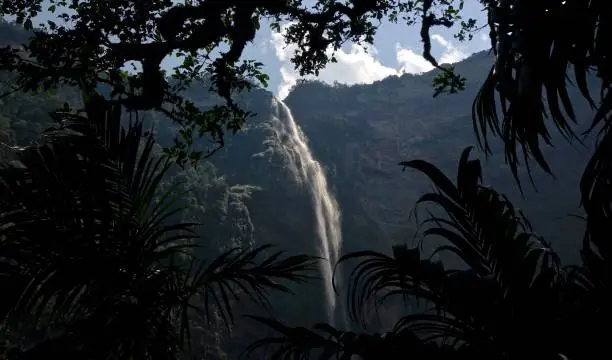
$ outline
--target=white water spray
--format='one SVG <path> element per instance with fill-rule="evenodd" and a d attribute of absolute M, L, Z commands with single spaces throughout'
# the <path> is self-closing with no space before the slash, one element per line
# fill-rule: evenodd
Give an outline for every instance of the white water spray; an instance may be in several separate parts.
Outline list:
<path fill-rule="evenodd" d="M 340 212 L 337 202 L 329 189 L 325 173 L 320 163 L 313 157 L 304 134 L 295 121 L 290 110 L 282 100 L 274 98 L 272 102 L 272 116 L 270 129 L 274 135 L 274 145 L 286 160 L 288 167 L 298 184 L 305 185 L 310 193 L 315 213 L 316 228 L 320 243 L 319 245 L 320 255 L 326 259 L 322 266 L 322 272 L 325 288 L 329 324 L 336 325 L 336 297 L 334 293 L 332 282 L 333 269 L 337 262 L 341 248 L 342 242 L 340 219 Z"/>

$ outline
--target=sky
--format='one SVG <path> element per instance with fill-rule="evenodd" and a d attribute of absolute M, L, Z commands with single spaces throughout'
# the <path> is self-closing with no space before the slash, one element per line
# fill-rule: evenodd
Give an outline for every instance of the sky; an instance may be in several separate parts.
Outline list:
<path fill-rule="evenodd" d="M 308 76 L 330 84 L 336 82 L 349 85 L 356 84 L 368 84 L 388 77 L 405 73 L 418 74 L 432 69 L 431 65 L 421 56 L 422 50 L 418 25 L 410 27 L 406 25 L 383 22 L 380 26 L 374 39 L 374 45 L 365 47 L 349 43 L 336 53 L 337 63 L 331 63 L 319 73 L 318 77 Z M 262 23 L 261 29 L 257 34 L 252 44 L 248 46 L 243 55 L 243 59 L 252 59 L 264 63 L 264 72 L 269 75 L 268 89 L 282 99 L 286 97 L 290 89 L 300 77 L 290 61 L 295 47 L 285 44 L 282 34 L 272 31 L 267 23 Z M 459 42 L 453 38 L 454 30 L 437 27 L 432 30 L 432 53 L 440 63 L 454 63 L 464 59 L 473 53 L 490 48 L 486 29 L 475 34 L 472 41 Z M 484 24 L 484 16 L 479 1 L 467 0 L 464 10 L 464 17 L 471 17 L 478 20 L 478 25 Z M 49 13 L 42 13 L 37 20 L 44 23 L 55 16 Z M 171 66 L 178 61 L 173 58 L 169 58 L 164 61 L 165 66 Z M 44 0 L 43 9 L 48 7 Z M 314 0 L 306 0 L 307 3 Z"/>
<path fill-rule="evenodd" d="M 329 64 L 318 76 L 318 80 L 332 84 L 336 82 L 347 84 L 368 84 L 390 76 L 405 73 L 417 74 L 428 71 L 434 67 L 421 56 L 422 48 L 418 25 L 410 27 L 404 24 L 395 24 L 385 21 L 379 28 L 374 39 L 374 46 L 364 47 L 353 44 L 348 44 L 336 54 L 338 62 Z M 266 64 L 265 71 L 270 77 L 269 89 L 281 98 L 286 97 L 292 85 L 300 78 L 290 59 L 296 46 L 287 46 L 281 34 L 271 31 L 267 26 L 262 26 L 253 43 L 245 52 L 245 58 L 254 58 Z M 432 53 L 440 63 L 454 63 L 462 60 L 474 53 L 490 48 L 488 29 L 484 29 L 475 34 L 472 41 L 460 42 L 453 38 L 455 30 L 438 27 L 432 30 Z M 475 0 L 467 0 L 464 10 L 464 17 L 472 17 L 478 20 L 479 25 L 485 24 L 485 15 L 479 2 Z"/>

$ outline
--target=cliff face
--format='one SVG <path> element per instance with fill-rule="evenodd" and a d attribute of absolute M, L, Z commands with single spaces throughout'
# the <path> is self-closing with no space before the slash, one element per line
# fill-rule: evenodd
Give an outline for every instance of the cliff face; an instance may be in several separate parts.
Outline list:
<path fill-rule="evenodd" d="M 369 248 L 386 251 L 392 242 L 403 241 L 410 238 L 416 230 L 414 221 L 407 218 L 415 200 L 429 186 L 418 174 L 400 172 L 397 162 L 409 159 L 420 158 L 435 163 L 450 174 L 454 173 L 457 156 L 463 147 L 476 143 L 471 118 L 472 101 L 493 59 L 484 51 L 456 65 L 457 71 L 468 79 L 468 88 L 462 92 L 433 99 L 431 82 L 436 72 L 415 76 L 391 77 L 370 85 L 346 86 L 331 86 L 315 82 L 304 83 L 295 87 L 286 101 L 308 138 L 315 155 L 324 165 L 343 212 L 343 226 L 346 250 Z M 231 187 L 237 184 L 255 186 L 258 190 L 251 193 L 249 213 L 253 221 L 255 239 L 266 242 L 282 243 L 288 238 L 309 238 L 302 241 L 290 241 L 299 248 L 312 249 L 312 214 L 311 208 L 304 192 L 297 189 L 278 159 L 265 152 L 266 129 L 260 125 L 269 119 L 271 94 L 264 90 L 255 90 L 238 96 L 244 108 L 258 114 L 247 123 L 246 129 L 234 136 L 228 135 L 228 146 L 209 160 L 218 175 Z M 565 250 L 575 244 L 582 230 L 580 220 L 565 216 L 578 210 L 577 183 L 593 139 L 587 139 L 585 147 L 568 145 L 559 135 L 553 140 L 557 147 L 546 150 L 556 177 L 556 181 L 536 168 L 534 174 L 538 193 L 528 183 L 527 177 L 523 176 L 525 187 L 524 198 L 519 194 L 500 153 L 486 160 L 485 174 L 487 182 L 510 196 L 532 219 L 537 230 L 556 244 L 564 259 L 573 260 L 577 254 Z M 0 135 L 4 142 L 27 143 L 49 124 L 47 113 L 68 100 L 75 102 L 79 95 L 70 89 L 62 89 L 54 95 L 23 95 L 2 99 L 0 114 Z M 0 23 L 0 44 L 15 45 L 25 40 L 27 33 L 7 23 Z M 176 128 L 167 120 L 156 114 L 145 114 L 157 127 L 160 143 L 171 143 Z M 205 107 L 219 101 L 202 86 L 195 86 L 186 92 L 200 106 Z M 581 118 L 588 118 L 591 112 L 585 102 L 579 101 L 577 112 Z M 4 80 L 10 80 L 9 74 L 0 74 Z M 570 95 L 579 99 L 578 91 L 574 91 Z M 493 143 L 499 151 L 499 140 Z"/>
<path fill-rule="evenodd" d="M 381 245 L 387 247 L 392 242 L 409 240 L 415 231 L 415 222 L 408 217 L 416 199 L 431 186 L 419 174 L 408 172 L 402 173 L 397 162 L 416 158 L 429 161 L 439 166 L 449 175 L 454 175 L 460 151 L 466 146 L 476 144 L 471 115 L 472 102 L 492 62 L 492 58 L 486 53 L 480 53 L 456 65 L 456 71 L 468 79 L 468 89 L 457 94 L 440 96 L 434 99 L 431 84 L 435 72 L 417 76 L 391 77 L 370 85 L 332 87 L 319 83 L 308 83 L 297 86 L 287 98 L 287 102 L 302 125 L 316 153 L 326 165 L 341 202 L 348 232 L 356 221 L 356 212 L 361 211 L 360 217 L 370 219 L 383 234 L 381 238 L 346 237 L 347 248 L 361 248 Z M 579 219 L 568 217 L 568 213 L 579 213 L 578 181 L 594 139 L 586 139 L 585 145 L 570 145 L 552 129 L 555 148 L 548 148 L 546 152 L 556 179 L 535 168 L 533 174 L 537 192 L 531 184 L 523 168 L 522 175 L 524 198 L 520 193 L 504 160 L 499 139 L 492 138 L 495 155 L 485 160 L 480 152 L 473 153 L 484 161 L 485 182 L 505 193 L 532 219 L 535 229 L 552 242 L 566 261 L 577 260 L 577 245 L 581 239 L 583 226 Z M 576 91 L 570 93 L 577 101 L 576 112 L 583 124 L 589 122 L 592 111 Z"/>
<path fill-rule="evenodd" d="M 431 186 L 420 174 L 409 172 L 401 173 L 399 161 L 419 158 L 437 164 L 450 176 L 454 175 L 460 150 L 476 142 L 471 117 L 472 101 L 491 63 L 491 57 L 482 52 L 457 65 L 456 70 L 468 79 L 468 88 L 463 92 L 434 99 L 431 83 L 435 73 L 413 76 L 391 77 L 370 85 L 348 86 L 330 86 L 315 82 L 304 83 L 295 87 L 286 101 L 307 137 L 315 156 L 323 165 L 342 212 L 342 226 L 345 252 L 366 249 L 388 252 L 392 243 L 410 241 L 417 231 L 416 222 L 410 216 L 416 199 Z M 183 216 L 184 221 L 201 221 L 200 231 L 203 256 L 210 257 L 231 246 L 272 243 L 291 253 L 318 254 L 313 208 L 308 192 L 297 186 L 278 155 L 267 151 L 266 140 L 270 134 L 265 125 L 270 118 L 272 94 L 262 89 L 239 95 L 239 104 L 256 114 L 237 135 L 228 135 L 226 147 L 197 168 L 175 169 L 166 184 L 180 183 L 184 192 L 183 202 L 191 207 Z M 524 197 L 520 194 L 500 153 L 499 141 L 494 140 L 496 154 L 485 161 L 485 181 L 510 197 L 530 218 L 536 230 L 546 237 L 566 261 L 575 261 L 583 230 L 582 221 L 566 215 L 579 212 L 578 182 L 593 139 L 587 139 L 585 147 L 569 145 L 556 134 L 554 142 L 557 147 L 545 151 L 557 179 L 534 168 L 534 180 L 539 192 L 534 191 L 523 170 Z M 0 102 L 0 140 L 7 142 L 26 143 L 48 124 L 48 113 L 68 99 L 76 99 L 75 92 L 68 89 L 52 96 L 20 94 Z M 292 324 L 308 325 L 325 320 L 322 286 L 316 284 L 296 289 L 296 296 L 274 298 L 274 315 Z M 171 144 L 176 128 L 159 114 L 143 114 L 147 122 L 155 124 L 160 144 Z M 238 323 L 238 334 L 223 342 L 225 350 L 262 334 L 248 323 Z M 192 87 L 186 94 L 203 108 L 218 101 L 203 87 Z M 585 124 L 592 113 L 585 102 L 578 101 L 577 113 Z M 3 32 L 0 22 L 0 41 L 9 34 L 8 42 L 15 42 L 15 34 Z M 241 312 L 253 312 L 247 303 L 241 308 Z M 577 90 L 570 95 L 579 100 Z"/>

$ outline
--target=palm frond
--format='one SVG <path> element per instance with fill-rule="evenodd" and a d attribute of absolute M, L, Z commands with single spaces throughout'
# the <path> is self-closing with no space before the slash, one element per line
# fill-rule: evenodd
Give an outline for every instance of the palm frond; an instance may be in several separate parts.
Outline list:
<path fill-rule="evenodd" d="M 564 353 L 571 357 L 577 357 L 581 356 L 592 357 L 596 356 L 607 348 L 605 336 L 598 330 L 610 323 L 612 316 L 609 305 L 612 301 L 610 289 L 612 284 L 610 264 L 612 254 L 609 239 L 611 222 L 609 217 L 603 216 L 601 212 L 592 212 L 587 219 L 587 227 L 581 251 L 582 264 L 578 266 L 574 265 L 566 267 L 566 278 L 563 284 L 562 300 L 564 305 L 562 309 L 563 328 L 560 332 L 561 337 L 560 343 L 564 343 Z"/>
<path fill-rule="evenodd" d="M 514 289 L 521 291 L 530 287 L 539 275 L 553 273 L 558 267 L 557 257 L 543 240 L 532 232 L 530 225 L 523 215 L 515 209 L 509 200 L 492 189 L 480 185 L 481 168 L 479 160 L 468 160 L 471 147 L 467 147 L 463 152 L 460 159 L 456 185 L 431 164 L 419 160 L 402 162 L 401 165 L 421 171 L 435 184 L 437 191 L 423 195 L 416 204 L 429 203 L 437 205 L 444 211 L 446 217 L 433 215 L 423 222 L 425 236 L 441 236 L 451 244 L 436 251 L 449 251 L 459 256 L 467 266 L 475 271 L 482 277 L 493 277 L 507 291 Z"/>
<path fill-rule="evenodd" d="M 10 303 L 3 303 L 4 321 L 15 325 L 26 315 L 44 318 L 47 324 L 69 323 L 62 336 L 74 339 L 77 333 L 92 335 L 87 344 L 84 338 L 72 343 L 92 347 L 93 329 L 108 328 L 130 321 L 149 324 L 148 331 L 138 336 L 129 333 L 129 327 L 112 332 L 117 345 L 105 350 L 126 352 L 136 346 L 155 346 L 151 339 L 166 335 L 171 345 L 174 329 L 186 325 L 175 323 L 170 310 L 190 305 L 185 299 L 189 289 L 176 287 L 185 276 L 184 265 L 172 265 L 173 257 L 188 248 L 187 240 L 195 237 L 190 224 L 172 224 L 165 221 L 176 211 L 169 196 L 161 196 L 167 201 L 155 202 L 153 196 L 168 165 L 167 160 L 152 156 L 153 138 L 143 136 L 141 123 L 136 121 L 123 130 L 120 123 L 120 108 L 108 105 L 101 97 L 93 97 L 86 107 L 86 116 L 56 112 L 57 126 L 43 133 L 42 142 L 19 153 L 17 162 L 1 164 L 0 173 L 0 222 L 0 247 L 4 279 L 13 286 L 15 296 Z M 126 313 L 120 309 L 133 309 Z"/>
<path fill-rule="evenodd" d="M 323 360 L 336 359 L 347 360 L 357 358 L 365 360 L 388 359 L 404 359 L 407 355 L 412 359 L 445 359 L 466 358 L 477 359 L 489 357 L 475 357 L 473 346 L 459 343 L 449 344 L 440 341 L 435 337 L 422 336 L 423 333 L 437 333 L 452 334 L 455 323 L 447 318 L 434 315 L 410 315 L 400 319 L 392 330 L 383 334 L 367 334 L 341 331 L 327 324 L 316 324 L 312 330 L 301 327 L 289 327 L 275 320 L 258 317 L 250 317 L 275 331 L 275 335 L 268 336 L 254 342 L 246 350 L 244 355 L 248 356 L 260 350 L 273 350 L 265 353 L 266 359 L 316 359 Z M 479 348 L 479 355 L 487 354 L 486 348 Z M 460 331 L 455 331 L 456 336 L 461 336 Z"/>
<path fill-rule="evenodd" d="M 375 309 L 388 299 L 397 295 L 421 298 L 435 303 L 439 301 L 441 289 L 445 281 L 446 273 L 441 263 L 420 258 L 419 248 L 409 249 L 402 245 L 394 246 L 394 257 L 371 251 L 364 251 L 351 253 L 344 256 L 339 260 L 338 264 L 353 260 L 359 260 L 358 264 L 354 267 L 349 275 L 350 280 L 347 291 L 347 308 L 352 319 L 355 320 L 364 319 L 370 303 L 374 303 Z"/>
<path fill-rule="evenodd" d="M 608 218 L 612 218 L 612 195 L 609 189 L 612 181 L 612 160 L 610 156 L 612 149 L 612 128 L 604 132 L 598 142 L 595 150 L 587 164 L 584 171 L 580 182 L 581 198 L 582 205 L 588 217 L 591 215 L 599 217 L 603 216 Z"/>
<path fill-rule="evenodd" d="M 486 2 L 491 30 L 491 44 L 496 55 L 495 63 L 473 103 L 473 120 L 481 148 L 490 153 L 487 132 L 500 137 L 504 144 L 506 158 L 518 183 L 518 169 L 521 162 L 519 154 L 523 154 L 523 162 L 529 169 L 530 157 L 546 172 L 552 172 L 542 152 L 543 145 L 552 145 L 550 131 L 551 127 L 558 129 L 567 140 L 577 139 L 573 124 L 577 121 L 573 105 L 568 92 L 568 73 L 573 69 L 576 84 L 584 97 L 591 105 L 595 106 L 587 79 L 594 69 L 602 82 L 602 92 L 610 87 L 610 65 L 607 59 L 610 55 L 610 14 L 606 10 L 607 0 L 583 1 L 579 0 L 527 1 L 519 0 Z M 600 111 L 609 112 L 605 105 L 610 92 L 604 96 Z"/>
<path fill-rule="evenodd" d="M 436 215 L 430 212 L 430 217 L 422 222 L 424 241 L 430 236 L 439 236 L 450 244 L 438 247 L 434 253 L 451 252 L 461 259 L 468 270 L 449 273 L 442 297 L 445 301 L 440 303 L 452 318 L 468 325 L 471 333 L 478 335 L 477 339 L 513 337 L 506 330 L 514 327 L 516 322 L 531 323 L 530 331 L 554 331 L 555 311 L 558 306 L 558 285 L 560 281 L 560 270 L 559 259 L 544 240 L 533 232 L 529 223 L 522 213 L 516 209 L 506 197 L 480 184 L 481 168 L 479 160 L 469 160 L 470 146 L 463 151 L 460 158 L 456 186 L 432 164 L 421 161 L 411 161 L 400 164 L 421 171 L 435 184 L 436 191 L 422 196 L 416 204 L 431 203 L 440 208 L 444 215 Z M 553 338 L 549 337 L 537 344 L 533 343 L 532 337 L 525 335 L 522 342 L 533 347 L 540 347 Z M 516 346 L 513 351 L 520 352 L 526 349 Z M 465 295 L 466 288 L 475 295 Z"/>
<path fill-rule="evenodd" d="M 609 241 L 611 223 L 610 218 L 593 214 L 587 220 L 587 227 L 581 251 L 582 262 L 581 266 L 571 266 L 570 279 L 570 283 L 578 288 L 584 297 L 596 299 L 599 307 L 603 307 L 609 297 L 609 290 L 612 283 L 610 264 L 612 260 L 612 247 Z"/>
<path fill-rule="evenodd" d="M 327 324 L 316 324 L 312 330 L 301 327 L 289 327 L 277 321 L 260 317 L 250 317 L 265 325 L 278 334 L 263 338 L 251 344 L 245 351 L 245 355 L 249 355 L 258 350 L 273 348 L 273 353 L 267 354 L 266 359 L 306 359 L 315 358 L 321 360 L 339 359 L 348 360 L 357 357 L 364 360 L 387 359 L 400 359 L 409 354 L 411 358 L 419 359 L 440 358 L 441 350 L 435 343 L 427 344 L 408 329 L 399 327 L 385 334 L 363 334 L 341 331 Z"/>
<path fill-rule="evenodd" d="M 202 262 L 195 273 L 192 287 L 197 289 L 203 301 L 203 308 L 198 312 L 206 318 L 210 318 L 210 311 L 214 306 L 218 308 L 224 321 L 233 322 L 231 307 L 231 301 L 242 301 L 241 297 L 245 297 L 258 304 L 268 307 L 270 291 L 278 291 L 291 294 L 290 283 L 302 283 L 315 277 L 316 268 L 319 258 L 306 255 L 301 255 L 282 257 L 284 253 L 280 251 L 275 252 L 258 262 L 258 257 L 270 249 L 272 245 L 263 245 L 252 249 L 233 248 L 225 252 L 209 263 Z"/>
<path fill-rule="evenodd" d="M 270 291 L 290 292 L 289 283 L 307 281 L 318 259 L 307 256 L 284 256 L 280 251 L 263 258 L 269 245 L 251 249 L 232 249 L 206 264 L 189 251 L 196 236 L 190 223 L 174 223 L 171 218 L 183 209 L 176 206 L 176 197 L 169 188 L 159 195 L 160 184 L 170 165 L 168 158 L 153 155 L 154 140 L 151 134 L 143 134 L 142 123 L 137 119 L 122 127 L 120 107 L 109 104 L 96 93 L 86 95 L 84 116 L 66 109 L 53 114 L 58 124 L 44 132 L 40 142 L 17 154 L 17 162 L 0 164 L 0 282 L 15 295 L 4 297 L 0 309 L 0 321 L 14 329 L 21 329 L 25 316 L 40 320 L 30 326 L 53 329 L 55 335 L 30 345 L 20 355 L 24 360 L 42 352 L 57 358 L 68 358 L 74 354 L 93 359 L 124 358 L 173 359 L 189 339 L 193 311 L 206 315 L 214 304 L 228 322 L 233 318 L 230 300 L 249 298 L 266 306 Z"/>
<path fill-rule="evenodd" d="M 344 351 L 341 340 L 344 333 L 326 324 L 321 324 L 315 325 L 315 331 L 302 327 L 289 327 L 275 320 L 254 316 L 248 316 L 252 319 L 267 326 L 278 334 L 277 336 L 269 336 L 256 341 L 249 345 L 245 350 L 243 356 L 248 356 L 259 350 L 273 347 L 275 348 L 271 354 L 267 354 L 266 358 L 271 360 L 290 359 L 310 359 L 315 354 L 319 353 L 318 359 L 323 360 L 335 358 L 341 358 Z"/>

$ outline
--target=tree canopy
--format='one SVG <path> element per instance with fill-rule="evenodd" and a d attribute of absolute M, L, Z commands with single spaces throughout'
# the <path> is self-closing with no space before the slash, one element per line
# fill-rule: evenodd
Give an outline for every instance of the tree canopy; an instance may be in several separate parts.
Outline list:
<path fill-rule="evenodd" d="M 193 251 L 202 245 L 196 243 L 195 223 L 173 218 L 185 208 L 178 205 L 176 188 L 161 187 L 171 164 L 168 157 L 155 154 L 153 134 L 143 131 L 143 122 L 133 118 L 126 127 L 121 125 L 121 107 L 107 103 L 97 94 L 84 101 L 87 109 L 80 114 L 69 108 L 52 113 L 56 125 L 43 132 L 38 144 L 14 150 L 12 162 L 2 158 L 0 166 L 0 284 L 6 293 L 0 301 L 0 356 L 25 360 L 51 356 L 64 359 L 173 359 L 189 349 L 190 333 L 199 324 L 205 324 L 217 315 L 228 325 L 234 319 L 232 304 L 239 297 L 264 306 L 269 305 L 270 291 L 291 292 L 287 284 L 309 280 L 317 259 L 306 255 L 286 256 L 268 246 L 239 247 L 231 244 L 216 257 Z"/>
<path fill-rule="evenodd" d="M 283 335 L 258 341 L 249 351 L 268 344 L 280 345 L 277 357 L 307 358 L 317 347 L 325 357 L 360 355 L 365 359 L 398 358 L 411 352 L 424 358 L 452 353 L 460 358 L 546 358 L 594 356 L 606 350 L 606 339 L 598 329 L 609 325 L 610 252 L 609 237 L 612 218 L 610 113 L 611 109 L 610 14 L 608 0 L 478 0 L 486 11 L 495 61 L 473 104 L 473 123 L 482 150 L 490 152 L 489 133 L 502 139 L 506 159 L 518 181 L 518 167 L 534 162 L 545 171 L 551 172 L 541 148 L 552 145 L 550 131 L 560 130 L 568 140 L 581 140 L 573 123 L 578 121 L 566 88 L 572 81 L 597 111 L 587 131 L 599 134 L 595 151 L 586 166 L 580 186 L 587 227 L 582 248 L 583 263 L 577 267 L 561 267 L 549 244 L 532 232 L 527 221 L 503 195 L 481 184 L 480 162 L 469 159 L 469 150 L 462 152 L 455 184 L 433 165 L 420 160 L 401 163 L 427 175 L 437 188 L 418 201 L 436 204 L 446 216 L 426 219 L 424 236 L 437 235 L 449 242 L 438 250 L 455 253 L 465 262 L 466 270 L 446 269 L 439 263 L 421 258 L 418 250 L 395 246 L 393 257 L 369 252 L 348 255 L 342 260 L 361 259 L 352 275 L 353 287 L 347 303 L 356 319 L 370 298 L 380 301 L 394 295 L 410 295 L 427 300 L 436 311 L 403 316 L 386 335 L 359 335 L 320 324 L 314 331 L 285 327 L 276 322 L 258 318 Z M 61 22 L 50 22 L 37 30 L 25 47 L 5 47 L 0 54 L 0 68 L 16 72 L 18 89 L 32 91 L 68 83 L 90 90 L 104 85 L 112 89 L 107 104 L 124 106 L 131 110 L 159 110 L 185 127 L 181 134 L 187 145 L 192 135 L 207 135 L 220 147 L 226 131 L 237 131 L 249 116 L 232 101 L 234 93 L 267 82 L 260 63 L 240 59 L 247 43 L 253 40 L 263 18 L 271 18 L 273 28 L 283 22 L 292 22 L 285 35 L 287 42 L 299 45 L 292 61 L 301 74 L 315 74 L 335 57 L 325 52 L 330 46 L 337 51 L 344 41 L 371 42 L 381 21 L 401 21 L 420 26 L 424 57 L 439 69 L 433 94 L 460 91 L 466 81 L 451 68 L 441 67 L 431 53 L 429 32 L 433 26 L 459 27 L 457 38 L 464 39 L 477 27 L 473 19 L 462 19 L 463 0 L 319 0 L 310 6 L 299 0 L 258 1 L 202 0 L 178 4 L 168 0 L 152 1 L 105 0 L 75 1 L 49 0 L 50 8 L 42 9 L 42 1 L 3 1 L 0 14 L 16 16 L 16 22 L 32 29 L 32 19 L 41 11 L 57 12 Z M 181 96 L 181 91 L 195 80 L 205 80 L 226 104 L 203 111 Z M 161 60 L 174 53 L 184 60 L 170 75 L 161 70 Z M 184 142 L 168 150 L 180 160 L 197 159 L 199 153 L 189 153 Z M 588 92 L 587 75 L 593 71 L 602 83 L 599 98 Z M 122 69 L 130 62 L 140 62 L 141 68 L 130 74 Z M 29 221 L 9 222 L 27 235 Z M 8 242 L 12 254 L 19 258 L 24 248 Z M 25 170 L 11 167 L 4 178 Z M 69 298 L 73 288 L 60 289 Z M 9 268 L 22 276 L 17 266 Z M 57 253 L 41 250 L 40 255 Z M 42 206 L 33 201 L 32 209 Z"/>
<path fill-rule="evenodd" d="M 381 21 L 403 22 L 420 26 L 424 57 L 442 71 L 434 82 L 436 93 L 459 91 L 466 81 L 449 68 L 441 68 L 431 53 L 430 31 L 434 26 L 458 27 L 456 37 L 461 40 L 471 37 L 471 33 L 479 27 L 475 20 L 462 18 L 464 0 L 354 0 L 346 1 L 318 0 L 310 4 L 300 0 L 262 0 L 246 1 L 212 0 L 175 2 L 171 1 L 92 0 L 84 1 L 48 0 L 48 9 L 42 9 L 43 0 L 27 1 L 4 0 L 0 8 L 0 16 L 13 15 L 18 23 L 32 29 L 34 16 L 44 11 L 57 14 L 58 21 L 50 21 L 36 30 L 30 42 L 23 49 L 12 47 L 0 51 L 0 68 L 18 71 L 20 88 L 30 90 L 65 83 L 90 86 L 104 84 L 110 86 L 115 101 L 136 110 L 153 109 L 161 111 L 185 127 L 180 136 L 185 140 L 196 135 L 208 135 L 216 145 L 207 154 L 222 145 L 225 132 L 238 130 L 249 116 L 232 102 L 232 93 L 267 83 L 267 76 L 260 71 L 263 64 L 252 60 L 240 60 L 246 45 L 253 40 L 263 18 L 271 20 L 272 27 L 278 29 L 282 22 L 291 22 L 285 35 L 287 42 L 299 45 L 291 61 L 302 75 L 316 73 L 335 57 L 325 52 L 330 47 L 337 51 L 344 42 L 371 43 Z M 604 11 L 607 1 L 555 0 L 540 1 L 514 0 L 474 0 L 481 4 L 487 15 L 491 45 L 497 59 L 474 104 L 474 121 L 481 148 L 490 152 L 488 133 L 500 137 L 505 145 L 506 157 L 515 175 L 520 164 L 529 165 L 530 157 L 546 171 L 551 172 L 541 150 L 542 144 L 550 145 L 550 126 L 560 129 L 569 139 L 578 137 L 570 123 L 576 119 L 566 91 L 568 66 L 572 67 L 575 81 L 587 99 L 596 105 L 585 84 L 587 71 L 595 71 L 603 81 L 601 110 L 593 120 L 593 129 L 601 125 L 609 106 L 608 88 L 610 48 L 607 29 L 610 15 Z M 213 90 L 226 100 L 226 104 L 202 111 L 179 94 L 182 89 L 196 79 L 206 79 Z M 184 60 L 167 75 L 160 67 L 162 60 L 173 53 Z M 172 152 L 183 160 L 187 158 L 187 141 L 177 143 Z M 130 62 L 139 62 L 140 70 L 129 74 L 121 70 Z M 601 155 L 597 152 L 589 171 L 598 172 Z M 203 153 L 189 152 L 197 158 Z"/>
<path fill-rule="evenodd" d="M 237 131 L 249 115 L 232 102 L 232 93 L 258 85 L 265 85 L 268 77 L 260 71 L 263 64 L 250 60 L 240 60 L 245 47 L 254 38 L 262 19 L 270 19 L 273 28 L 278 29 L 281 22 L 292 21 L 285 36 L 288 42 L 298 44 L 299 48 L 291 59 L 302 75 L 315 74 L 334 58 L 325 52 L 330 47 L 337 51 L 345 41 L 372 43 L 374 34 L 381 21 L 404 21 L 411 24 L 421 21 L 425 57 L 437 65 L 430 53 L 429 29 L 433 26 L 450 26 L 461 20 L 460 11 L 464 1 L 399 1 L 395 0 L 377 1 L 358 0 L 349 2 L 320 0 L 310 7 L 301 0 L 225 1 L 212 0 L 176 2 L 168 0 L 142 2 L 129 0 L 91 1 L 66 1 L 50 0 L 48 9 L 42 9 L 42 0 L 26 2 L 7 0 L 0 7 L 0 15 L 13 15 L 18 23 L 32 30 L 34 16 L 44 11 L 55 13 L 58 19 L 36 28 L 33 36 L 23 49 L 12 47 L 3 49 L 0 55 L 0 67 L 19 72 L 18 86 L 23 89 L 51 88 L 61 83 L 89 86 L 108 85 L 112 90 L 113 100 L 135 110 L 159 110 L 186 127 L 184 137 L 208 135 L 218 146 L 223 146 L 223 136 L 226 131 Z M 191 81 L 206 79 L 213 88 L 227 103 L 202 112 L 179 94 Z M 161 68 L 161 61 L 169 55 L 176 55 L 184 60 L 167 75 Z M 475 20 L 462 21 L 458 36 L 462 38 L 475 28 Z M 138 62 L 141 67 L 130 74 L 122 70 L 129 62 Z M 174 149 L 185 156 L 183 144 Z"/>

